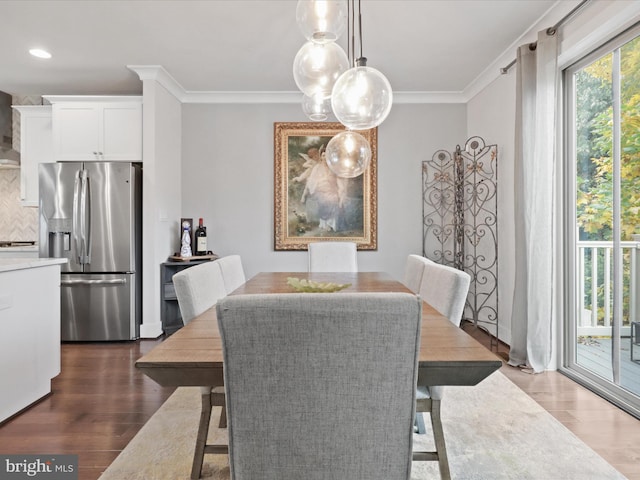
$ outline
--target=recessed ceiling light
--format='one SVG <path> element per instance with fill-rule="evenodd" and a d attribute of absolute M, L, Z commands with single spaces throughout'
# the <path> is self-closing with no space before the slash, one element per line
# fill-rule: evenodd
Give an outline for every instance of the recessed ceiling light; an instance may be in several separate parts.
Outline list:
<path fill-rule="evenodd" d="M 29 50 L 29 53 L 34 56 L 40 58 L 46 59 L 50 59 L 52 56 L 50 53 L 42 49 L 36 48 Z"/>

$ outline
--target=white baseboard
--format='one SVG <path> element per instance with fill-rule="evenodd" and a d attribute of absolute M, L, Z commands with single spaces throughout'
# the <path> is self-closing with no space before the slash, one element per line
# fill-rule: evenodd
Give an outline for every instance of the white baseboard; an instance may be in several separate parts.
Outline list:
<path fill-rule="evenodd" d="M 152 323 L 143 323 L 140 327 L 140 338 L 156 338 L 163 334 L 162 323 L 160 322 L 156 322 Z"/>

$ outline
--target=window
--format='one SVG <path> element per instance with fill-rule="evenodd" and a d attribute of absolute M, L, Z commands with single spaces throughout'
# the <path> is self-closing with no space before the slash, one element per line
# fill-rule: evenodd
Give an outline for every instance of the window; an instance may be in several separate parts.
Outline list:
<path fill-rule="evenodd" d="M 566 107 L 566 182 L 565 209 L 567 216 L 565 254 L 567 259 L 566 278 L 567 314 L 565 318 L 565 344 L 564 369 L 591 388 L 619 404 L 631 405 L 632 413 L 640 417 L 640 346 L 632 356 L 631 324 L 640 320 L 640 187 L 640 28 L 636 27 L 610 42 L 566 70 L 564 76 Z"/>

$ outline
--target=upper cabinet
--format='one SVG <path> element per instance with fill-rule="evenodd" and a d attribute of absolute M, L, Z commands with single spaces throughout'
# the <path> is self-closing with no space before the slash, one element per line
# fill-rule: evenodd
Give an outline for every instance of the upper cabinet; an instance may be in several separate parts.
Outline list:
<path fill-rule="evenodd" d="M 45 96 L 52 103 L 53 127 L 53 149 L 55 161 L 142 161 L 142 97 L 115 97 L 111 96 L 99 97 L 73 96 Z"/>
<path fill-rule="evenodd" d="M 20 193 L 22 206 L 38 206 L 38 164 L 53 162 L 52 133 L 52 106 L 45 106 L 14 106 L 13 108 L 20 112 L 20 149 L 21 169 L 20 174 L 21 184 Z"/>

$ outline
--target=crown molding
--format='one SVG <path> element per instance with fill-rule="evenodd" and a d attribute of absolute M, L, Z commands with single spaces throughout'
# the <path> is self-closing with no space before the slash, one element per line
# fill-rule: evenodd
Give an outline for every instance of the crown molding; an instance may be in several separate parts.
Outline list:
<path fill-rule="evenodd" d="M 182 99 L 182 103 L 201 104 L 299 104 L 302 99 L 302 93 L 298 91 L 286 91 L 282 92 L 272 91 L 216 91 L 202 92 L 188 91 Z M 441 103 L 466 103 L 467 99 L 462 92 L 393 92 L 393 104 L 418 104 Z"/>
<path fill-rule="evenodd" d="M 446 92 L 448 91 L 417 91 L 413 92 L 403 91 L 393 92 L 393 104 L 437 104 L 466 103 L 468 100 L 464 92 L 456 91 Z"/>
<path fill-rule="evenodd" d="M 537 38 L 537 31 L 544 30 L 554 25 L 580 3 L 580 0 L 568 0 L 566 1 L 558 1 L 554 4 L 545 12 L 523 33 L 497 58 L 482 71 L 464 90 L 464 94 L 468 102 L 484 90 L 487 87 L 503 75 L 514 75 L 516 69 L 512 68 L 503 73 L 501 70 L 512 61 L 515 59 L 518 47 L 525 44 L 535 42 Z M 592 5 L 586 5 L 585 10 L 589 8 Z"/>
<path fill-rule="evenodd" d="M 183 99 L 183 103 L 200 104 L 287 104 L 301 103 L 302 98 L 302 93 L 298 91 L 284 91 L 280 92 L 276 91 L 187 91 Z"/>
<path fill-rule="evenodd" d="M 299 104 L 302 99 L 302 93 L 298 91 L 186 91 L 179 82 L 172 77 L 161 65 L 127 65 L 129 69 L 136 73 L 142 81 L 149 80 L 156 81 L 164 87 L 182 103 L 193 104 Z M 466 103 L 468 99 L 464 92 L 431 92 L 427 91 L 411 92 L 393 92 L 393 104 L 433 104 L 456 103 Z"/>
<path fill-rule="evenodd" d="M 181 102 L 184 103 L 184 97 L 186 96 L 186 92 L 179 82 L 172 77 L 161 65 L 127 65 L 127 67 L 138 75 L 141 81 L 152 80 L 157 82 L 165 88 L 175 97 Z"/>
<path fill-rule="evenodd" d="M 579 4 L 581 0 L 568 0 L 557 2 L 539 17 L 528 29 L 461 91 L 399 91 L 393 93 L 393 104 L 466 104 L 502 75 L 514 75 L 515 69 L 502 74 L 501 69 L 515 57 L 518 46 L 535 41 L 538 31 L 555 24 Z M 153 80 L 162 85 L 182 103 L 199 104 L 295 104 L 301 102 L 302 94 L 297 91 L 187 91 L 160 65 L 132 65 L 127 67 L 139 75 L 141 80 Z M 610 29 L 612 22 L 619 26 L 636 20 L 640 10 L 640 2 L 632 2 L 612 19 L 605 23 Z M 585 7 L 585 11 L 598 7 L 606 9 L 608 4 L 602 5 L 598 2 L 591 2 Z M 560 60 L 564 60 L 576 49 L 575 47 L 569 52 L 560 52 Z M 627 18 L 626 23 L 620 20 Z M 566 23 L 572 23 L 573 19 Z"/>
<path fill-rule="evenodd" d="M 46 100 L 51 104 L 62 102 L 68 103 L 69 102 L 119 102 L 123 101 L 130 102 L 134 101 L 137 102 L 142 102 L 142 96 L 138 95 L 60 95 L 43 95 L 42 98 Z"/>

